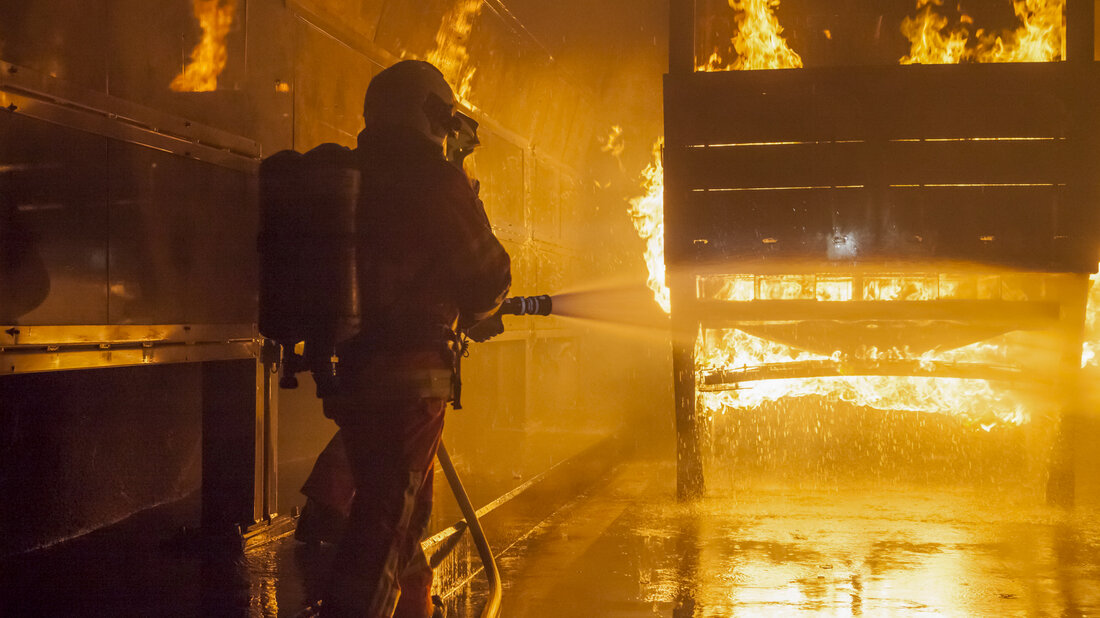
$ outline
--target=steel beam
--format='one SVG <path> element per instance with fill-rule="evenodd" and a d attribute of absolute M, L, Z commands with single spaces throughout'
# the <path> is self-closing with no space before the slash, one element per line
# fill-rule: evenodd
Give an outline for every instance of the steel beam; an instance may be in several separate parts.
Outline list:
<path fill-rule="evenodd" d="M 862 376 L 924 377 L 995 380 L 1009 382 L 1026 381 L 1030 383 L 1053 383 L 1051 376 L 1027 374 L 1017 367 L 992 365 L 973 362 L 962 362 L 924 361 L 914 359 L 850 362 L 827 360 L 796 361 L 784 363 L 773 363 L 715 372 L 704 376 L 700 390 L 705 391 L 736 390 L 741 383 L 777 379 Z"/>
<path fill-rule="evenodd" d="M 695 69 L 695 0 L 670 0 L 669 13 L 670 24 L 669 29 L 670 46 L 669 57 L 669 74 L 693 73 Z"/>
<path fill-rule="evenodd" d="M 696 334 L 698 326 L 687 311 L 677 311 L 677 307 L 688 303 L 694 291 L 688 278 L 674 278 L 671 282 L 672 303 L 674 392 L 677 447 L 677 497 L 681 500 L 689 500 L 701 497 L 705 487 L 704 482 L 701 447 L 702 430 L 696 408 L 695 374 L 696 370 L 694 351 Z"/>

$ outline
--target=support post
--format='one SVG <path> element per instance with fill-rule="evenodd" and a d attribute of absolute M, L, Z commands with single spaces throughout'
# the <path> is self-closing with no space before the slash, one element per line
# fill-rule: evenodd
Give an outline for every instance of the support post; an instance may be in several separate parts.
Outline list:
<path fill-rule="evenodd" d="M 670 21 L 669 34 L 670 47 L 669 52 L 669 74 L 687 74 L 695 71 L 695 0 L 670 0 L 669 11 L 669 17 Z"/>
<path fill-rule="evenodd" d="M 682 501 L 695 499 L 702 496 L 705 488 L 704 483 L 701 447 L 701 433 L 696 404 L 694 345 L 698 324 L 690 307 L 694 294 L 694 287 L 687 282 L 670 278 L 672 299 L 673 362 L 677 461 L 677 498 Z"/>
<path fill-rule="evenodd" d="M 256 447 L 260 438 L 254 412 L 257 408 L 256 359 L 207 362 L 202 364 L 202 529 L 208 534 L 227 534 L 235 530 L 245 530 L 257 520 L 257 486 L 256 471 L 263 468 L 256 462 Z"/>
<path fill-rule="evenodd" d="M 262 344 L 261 353 L 256 362 L 256 400 L 257 436 L 255 456 L 257 467 L 255 480 L 256 490 L 256 502 L 254 513 L 256 521 L 269 521 L 277 515 L 278 496 L 277 491 L 277 442 L 278 418 L 277 405 L 278 377 L 276 373 L 278 350 L 274 343 L 265 339 Z"/>
<path fill-rule="evenodd" d="M 1066 34 L 1067 62 L 1080 63 L 1092 62 L 1096 60 L 1095 40 L 1097 27 L 1095 19 L 1096 5 L 1095 0 L 1068 0 L 1066 7 L 1066 22 L 1067 30 Z"/>
<path fill-rule="evenodd" d="M 1050 504 L 1066 508 L 1073 507 L 1076 502 L 1076 474 L 1078 455 L 1075 443 L 1078 438 L 1084 410 L 1084 402 L 1081 389 L 1082 379 L 1080 366 L 1089 283 L 1088 275 L 1076 275 L 1066 282 L 1060 292 L 1063 308 L 1063 317 L 1060 331 L 1062 351 L 1059 391 L 1059 399 L 1062 407 L 1060 421 L 1053 448 L 1047 488 L 1047 499 Z"/>

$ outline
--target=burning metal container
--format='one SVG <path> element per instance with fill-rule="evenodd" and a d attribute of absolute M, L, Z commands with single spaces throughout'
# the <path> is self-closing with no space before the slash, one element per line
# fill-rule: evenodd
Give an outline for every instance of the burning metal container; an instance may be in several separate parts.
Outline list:
<path fill-rule="evenodd" d="M 1092 2 L 1069 0 L 1064 61 L 1039 63 L 821 67 L 786 70 L 721 71 L 719 54 L 700 62 L 694 1 L 672 2 L 670 68 L 665 83 L 665 248 L 674 330 L 682 334 L 675 347 L 679 495 L 692 498 L 704 490 L 700 441 L 712 411 L 722 406 L 719 394 L 762 381 L 856 376 L 871 379 L 864 387 L 883 409 L 907 407 L 885 396 L 880 378 L 945 377 L 976 381 L 949 394 L 937 391 L 932 408 L 961 408 L 980 400 L 990 381 L 1036 380 L 1055 385 L 1065 434 L 1075 407 L 1089 273 L 1096 272 L 1098 236 L 1096 212 L 1100 199 L 1100 130 Z M 1040 332 L 1056 338 L 1057 358 L 1042 371 L 1003 353 L 983 355 L 980 342 L 1019 332 Z M 1050 481 L 1055 500 L 1072 495 L 1069 466 L 1057 457 Z M 798 54 L 771 50 L 772 67 L 801 67 Z M 770 11 L 771 3 L 736 2 L 741 11 Z M 733 42 L 743 57 L 758 35 Z M 741 27 L 762 27 L 746 13 Z M 792 385 L 779 383 L 774 397 L 782 397 Z M 897 396 L 913 398 L 914 390 L 901 387 Z M 992 421 L 1011 422 L 1009 409 Z"/>

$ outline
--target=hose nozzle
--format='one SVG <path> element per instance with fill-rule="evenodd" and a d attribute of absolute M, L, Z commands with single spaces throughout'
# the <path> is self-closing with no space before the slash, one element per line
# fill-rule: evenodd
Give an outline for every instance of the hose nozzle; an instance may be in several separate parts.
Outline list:
<path fill-rule="evenodd" d="M 500 313 L 504 315 L 534 315 L 547 316 L 551 314 L 552 310 L 552 298 L 548 295 L 538 295 L 540 296 L 516 297 L 511 297 L 506 299 L 501 306 Z"/>

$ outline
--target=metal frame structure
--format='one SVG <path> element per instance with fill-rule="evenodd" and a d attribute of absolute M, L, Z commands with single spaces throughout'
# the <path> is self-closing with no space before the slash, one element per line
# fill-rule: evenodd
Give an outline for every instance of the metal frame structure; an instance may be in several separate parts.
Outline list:
<path fill-rule="evenodd" d="M 696 1 L 673 0 L 670 5 L 670 68 L 665 80 L 665 252 L 672 299 L 679 497 L 688 500 L 704 492 L 701 445 L 706 429 L 696 410 L 696 388 L 734 388 L 738 382 L 801 375 L 832 375 L 841 370 L 827 363 L 800 367 L 758 367 L 697 382 L 694 348 L 699 328 L 815 323 L 820 327 L 872 325 L 902 330 L 907 322 L 920 321 L 933 329 L 972 328 L 988 334 L 1022 329 L 1055 331 L 1062 342 L 1064 368 L 1078 367 L 1089 272 L 1096 271 L 1098 238 L 1095 205 L 1100 203 L 1099 124 L 1094 115 L 1100 96 L 1094 37 L 1094 3 L 1090 0 L 1067 0 L 1067 61 L 1045 64 L 839 67 L 741 72 L 696 72 Z M 756 299 L 746 302 L 728 302 L 705 297 L 699 281 L 714 274 L 808 273 L 895 272 L 951 272 L 961 262 L 993 268 L 1064 275 L 1058 292 L 1042 301 L 960 300 L 882 301 L 855 296 L 848 302 Z M 918 367 L 853 365 L 842 368 L 855 374 L 923 375 Z M 1078 377 L 1059 380 L 1065 411 L 1064 431 L 1071 431 Z M 1004 367 L 965 368 L 965 372 L 1004 377 Z M 958 373 L 962 368 L 941 366 L 935 373 Z M 1052 473 L 1052 484 L 1069 468 Z"/>

